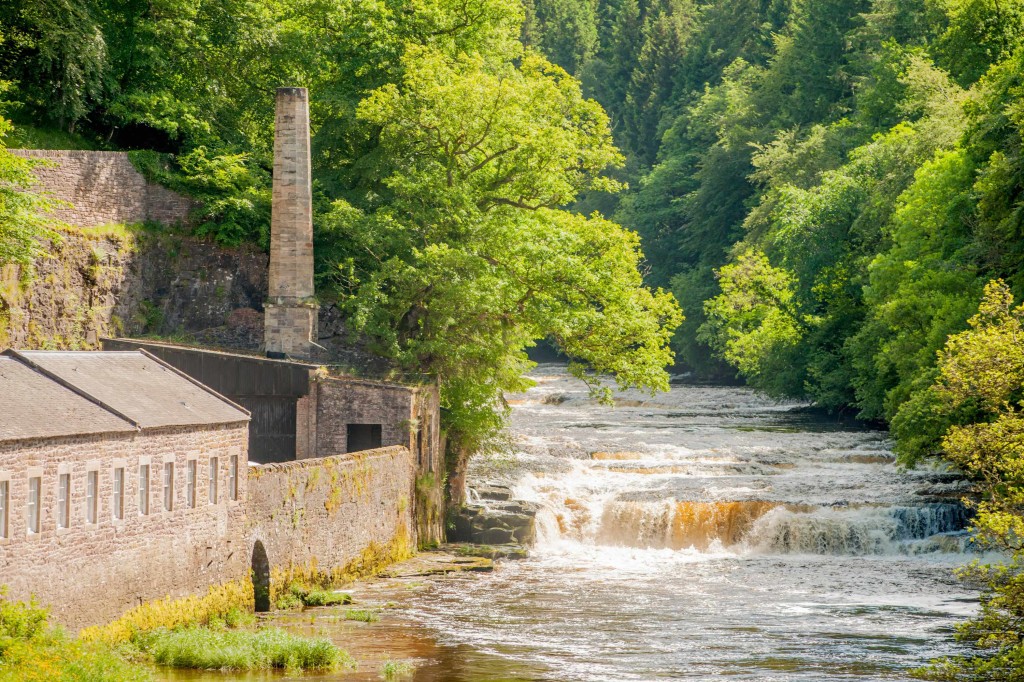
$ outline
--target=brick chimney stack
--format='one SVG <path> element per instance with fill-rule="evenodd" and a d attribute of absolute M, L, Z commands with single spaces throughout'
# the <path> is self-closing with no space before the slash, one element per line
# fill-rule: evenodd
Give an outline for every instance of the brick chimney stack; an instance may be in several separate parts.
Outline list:
<path fill-rule="evenodd" d="M 265 304 L 265 349 L 268 356 L 308 359 L 312 356 L 317 338 L 318 306 L 314 297 L 310 141 L 307 89 L 287 87 L 276 90 L 276 109 L 269 278 L 269 294 Z"/>

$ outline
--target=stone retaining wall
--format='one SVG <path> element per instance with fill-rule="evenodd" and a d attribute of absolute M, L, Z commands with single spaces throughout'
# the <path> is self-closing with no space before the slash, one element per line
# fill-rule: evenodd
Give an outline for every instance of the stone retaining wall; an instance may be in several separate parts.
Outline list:
<path fill-rule="evenodd" d="M 0 266 L 0 347 L 68 349 L 94 348 L 102 336 L 185 333 L 230 324 L 232 311 L 261 307 L 266 286 L 266 256 L 253 246 L 225 249 L 191 238 L 142 231 L 134 233 L 85 234 L 65 233 L 60 240 L 47 246 L 48 253 L 36 261 L 34 277 L 25 282 L 23 269 L 16 265 Z"/>
<path fill-rule="evenodd" d="M 196 202 L 161 186 L 149 183 L 130 161 L 127 152 L 86 151 L 76 150 L 29 150 L 11 149 L 12 153 L 19 156 L 39 159 L 45 162 L 33 170 L 40 184 L 35 188 L 71 205 L 58 208 L 53 215 L 59 220 L 78 227 L 92 227 L 114 223 L 125 224 L 155 221 L 170 225 L 187 222 Z"/>
<path fill-rule="evenodd" d="M 302 577 L 338 575 L 372 555 L 404 554 L 411 550 L 412 508 L 415 469 L 410 451 L 403 447 L 390 447 L 345 455 L 249 467 L 247 515 L 249 527 L 249 557 L 265 552 L 274 580 L 286 574 Z"/>

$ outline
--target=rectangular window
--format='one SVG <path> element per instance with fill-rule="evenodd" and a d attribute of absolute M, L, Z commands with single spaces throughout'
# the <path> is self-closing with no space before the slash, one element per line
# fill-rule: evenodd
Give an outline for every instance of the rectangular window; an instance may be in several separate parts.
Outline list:
<path fill-rule="evenodd" d="M 197 464 L 197 460 L 190 460 L 187 462 L 186 485 L 186 503 L 188 508 L 195 508 L 196 504 L 196 488 Z"/>
<path fill-rule="evenodd" d="M 114 519 L 119 520 L 124 519 L 124 502 L 125 472 L 124 468 L 115 468 L 113 475 L 113 485 L 112 514 Z"/>
<path fill-rule="evenodd" d="M 149 511 L 149 488 L 150 466 L 148 464 L 139 466 L 139 486 L 138 509 L 140 515 L 148 515 Z"/>
<path fill-rule="evenodd" d="M 86 496 L 86 519 L 88 524 L 96 524 L 98 520 L 98 471 L 90 471 L 87 473 Z"/>
<path fill-rule="evenodd" d="M 372 449 L 380 448 L 382 444 L 382 424 L 347 424 L 347 447 L 346 452 L 355 452 Z"/>
<path fill-rule="evenodd" d="M 230 457 L 229 480 L 229 493 L 231 497 L 231 500 L 236 501 L 238 498 L 238 455 L 234 455 Z"/>
<path fill-rule="evenodd" d="M 71 477 L 70 474 L 60 474 L 58 484 L 58 516 L 57 520 L 59 528 L 68 528 L 70 524 L 70 481 Z"/>
<path fill-rule="evenodd" d="M 174 462 L 165 462 L 163 468 L 163 507 L 165 511 L 173 511 L 174 487 Z"/>
<path fill-rule="evenodd" d="M 5 539 L 9 537 L 9 525 L 8 521 L 9 515 L 9 492 L 10 488 L 9 481 L 0 481 L 0 538 Z"/>
<path fill-rule="evenodd" d="M 218 470 L 218 457 L 211 457 L 209 461 L 209 504 L 216 504 L 218 500 L 218 482 L 217 478 Z"/>
<path fill-rule="evenodd" d="M 40 527 L 41 482 L 41 477 L 33 477 L 29 479 L 29 487 L 27 505 L 27 529 L 29 533 L 40 533 Z"/>

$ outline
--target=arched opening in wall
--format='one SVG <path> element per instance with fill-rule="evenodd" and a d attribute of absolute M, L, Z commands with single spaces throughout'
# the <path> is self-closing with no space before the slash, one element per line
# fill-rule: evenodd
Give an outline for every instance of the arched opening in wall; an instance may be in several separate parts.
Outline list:
<path fill-rule="evenodd" d="M 254 588 L 255 606 L 255 612 L 268 612 L 270 608 L 270 563 L 264 545 L 259 541 L 255 541 L 252 558 L 252 580 Z"/>

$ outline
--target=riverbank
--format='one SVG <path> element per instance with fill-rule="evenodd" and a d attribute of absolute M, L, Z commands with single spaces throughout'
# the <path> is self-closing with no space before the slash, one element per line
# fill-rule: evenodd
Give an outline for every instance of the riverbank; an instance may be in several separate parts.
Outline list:
<path fill-rule="evenodd" d="M 348 682 L 367 682 L 385 679 L 430 682 L 489 679 L 524 680 L 532 678 L 516 676 L 521 667 L 507 660 L 472 651 L 442 640 L 419 621 L 413 603 L 425 594 L 460 589 L 460 584 L 465 584 L 495 570 L 495 563 L 489 558 L 468 556 L 463 546 L 451 545 L 438 550 L 424 552 L 388 568 L 376 576 L 357 581 L 341 590 L 352 597 L 352 603 L 340 606 L 308 607 L 298 610 L 277 611 L 260 615 L 260 625 L 281 628 L 295 635 L 327 638 L 346 651 L 357 663 L 356 669 L 326 673 L 272 672 L 235 673 L 174 669 L 157 669 L 154 678 L 159 682 L 264 682 L 288 680 L 344 680 Z"/>

